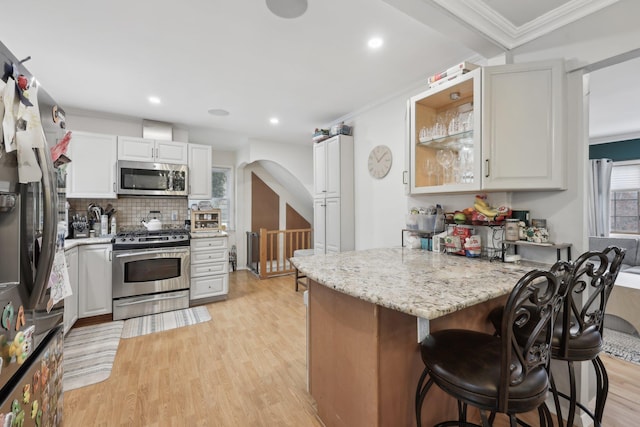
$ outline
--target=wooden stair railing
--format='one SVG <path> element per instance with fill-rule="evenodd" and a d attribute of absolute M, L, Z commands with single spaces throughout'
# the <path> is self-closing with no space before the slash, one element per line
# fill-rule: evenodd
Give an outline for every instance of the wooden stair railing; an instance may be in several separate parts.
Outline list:
<path fill-rule="evenodd" d="M 293 256 L 294 251 L 300 249 L 311 249 L 311 229 L 273 230 L 269 230 L 261 228 L 259 232 L 259 242 L 260 248 L 259 277 L 264 278 L 293 273 L 295 270 L 289 259 Z"/>

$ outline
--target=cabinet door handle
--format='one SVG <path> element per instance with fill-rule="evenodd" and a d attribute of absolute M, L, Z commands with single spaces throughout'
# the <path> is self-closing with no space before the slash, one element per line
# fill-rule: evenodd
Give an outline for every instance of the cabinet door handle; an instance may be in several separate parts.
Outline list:
<path fill-rule="evenodd" d="M 408 184 L 407 177 L 407 175 L 408 171 L 403 171 L 403 184 Z"/>
<path fill-rule="evenodd" d="M 490 175 L 490 159 L 485 159 L 485 177 L 487 177 L 487 179 Z"/>

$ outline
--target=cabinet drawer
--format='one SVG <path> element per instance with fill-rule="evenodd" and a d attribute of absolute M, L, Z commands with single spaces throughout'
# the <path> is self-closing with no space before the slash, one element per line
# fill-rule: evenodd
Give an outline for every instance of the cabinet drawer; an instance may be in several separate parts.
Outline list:
<path fill-rule="evenodd" d="M 191 300 L 195 299 L 220 295 L 228 294 L 228 274 L 208 277 L 192 278 L 191 283 Z"/>
<path fill-rule="evenodd" d="M 196 251 L 209 249 L 216 248 L 227 248 L 227 238 L 218 238 L 200 239 L 196 238 L 191 240 L 191 247 L 192 251 Z"/>
<path fill-rule="evenodd" d="M 191 277 L 197 277 L 206 275 L 221 274 L 228 272 L 228 262 L 216 262 L 214 263 L 207 263 L 192 265 L 191 268 Z"/>
<path fill-rule="evenodd" d="M 202 251 L 191 251 L 191 264 L 198 264 L 212 262 L 223 261 L 228 262 L 228 251 L 227 248 L 217 249 Z"/>

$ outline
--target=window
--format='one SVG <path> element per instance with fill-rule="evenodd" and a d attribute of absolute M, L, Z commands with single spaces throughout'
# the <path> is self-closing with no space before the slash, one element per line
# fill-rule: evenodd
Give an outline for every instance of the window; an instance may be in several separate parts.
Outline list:
<path fill-rule="evenodd" d="M 212 207 L 221 209 L 221 222 L 227 225 L 227 230 L 234 230 L 235 223 L 234 220 L 234 182 L 233 169 L 230 167 L 213 167 L 211 171 L 212 193 L 212 197 L 210 200 Z M 189 204 L 197 203 L 201 200 L 194 200 L 190 199 Z"/>
<path fill-rule="evenodd" d="M 222 223 L 227 223 L 227 230 L 234 230 L 234 225 L 233 219 L 234 215 L 234 201 L 233 197 L 234 193 L 233 170 L 229 167 L 212 167 L 212 203 L 213 207 L 221 208 Z"/>
<path fill-rule="evenodd" d="M 640 234 L 640 162 L 634 161 L 632 162 L 619 162 L 613 165 L 611 180 L 610 203 L 610 213 L 611 217 L 610 224 L 612 233 Z"/>

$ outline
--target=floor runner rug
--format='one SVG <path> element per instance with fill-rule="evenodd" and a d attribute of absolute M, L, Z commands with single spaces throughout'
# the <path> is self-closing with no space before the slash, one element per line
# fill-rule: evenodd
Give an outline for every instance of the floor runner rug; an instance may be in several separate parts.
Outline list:
<path fill-rule="evenodd" d="M 110 376 L 124 323 L 123 320 L 101 324 L 71 329 L 64 339 L 64 361 L 63 390 L 67 391 L 104 381 Z"/>
<path fill-rule="evenodd" d="M 192 308 L 173 311 L 129 319 L 125 321 L 122 333 L 122 338 L 129 338 L 191 325 L 212 320 L 206 305 Z"/>
<path fill-rule="evenodd" d="M 604 352 L 610 355 L 633 363 L 640 364 L 640 338 L 633 335 L 605 328 L 603 335 L 604 339 Z"/>

